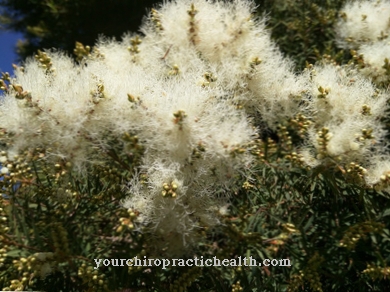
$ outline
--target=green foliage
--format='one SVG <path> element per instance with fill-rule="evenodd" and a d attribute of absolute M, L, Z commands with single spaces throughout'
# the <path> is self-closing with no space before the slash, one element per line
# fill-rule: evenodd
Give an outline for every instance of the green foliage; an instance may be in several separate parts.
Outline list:
<path fill-rule="evenodd" d="M 116 259 L 148 256 L 153 249 L 143 238 L 141 233 L 134 231 L 131 222 L 135 215 L 119 207 L 122 191 L 119 182 L 130 175 L 129 168 L 134 163 L 121 156 L 120 149 L 114 147 L 104 154 L 107 162 L 114 160 L 108 168 L 92 167 L 85 177 L 74 177 L 65 164 L 47 165 L 37 158 L 46 154 L 39 149 L 34 153 L 29 153 L 31 164 L 22 166 L 14 165 L 20 174 L 6 176 L 2 184 L 9 199 L 2 199 L 2 208 L 9 230 L 1 234 L 2 250 L 1 286 L 14 288 L 21 287 L 25 290 L 64 291 L 125 291 L 120 289 L 135 288 L 139 291 L 184 291 L 180 287 L 186 287 L 187 291 L 242 291 L 278 291 L 368 291 L 382 291 L 388 284 L 386 277 L 390 258 L 389 231 L 390 202 L 388 194 L 360 188 L 344 179 L 340 170 L 323 168 L 313 171 L 294 165 L 287 159 L 280 159 L 280 153 L 284 151 L 273 140 L 266 143 L 260 142 L 258 167 L 251 182 L 243 177 L 236 189 L 231 190 L 232 198 L 228 213 L 221 213 L 222 226 L 216 229 L 202 231 L 204 239 L 188 258 L 195 256 L 207 258 L 230 259 L 238 257 L 251 256 L 256 259 L 289 259 L 292 266 L 232 267 L 168 267 L 165 271 L 158 267 L 126 267 L 102 266 L 97 270 L 93 269 L 96 265 L 93 259 Z M 45 264 L 49 264 L 52 272 L 42 279 Z M 47 257 L 43 261 L 38 253 L 46 253 Z M 14 184 L 20 184 L 16 191 Z"/>
<path fill-rule="evenodd" d="M 342 52 L 336 47 L 335 40 L 334 24 L 337 19 L 339 10 L 346 1 L 344 0 L 320 0 L 310 1 L 306 0 L 302 1 L 290 0 L 285 1 L 281 0 L 272 1 L 266 0 L 258 0 L 259 7 L 258 12 L 268 14 L 268 27 L 271 29 L 273 38 L 283 52 L 288 56 L 294 60 L 297 69 L 301 70 L 305 67 L 306 63 L 314 63 L 324 55 L 329 55 L 336 56 L 338 62 L 348 60 L 349 54 Z"/>

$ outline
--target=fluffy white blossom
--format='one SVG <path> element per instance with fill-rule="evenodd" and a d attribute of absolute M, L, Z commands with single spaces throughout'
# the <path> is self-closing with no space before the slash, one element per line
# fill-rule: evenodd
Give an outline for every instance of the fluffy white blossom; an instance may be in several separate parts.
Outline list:
<path fill-rule="evenodd" d="M 379 39 L 388 37 L 390 30 L 389 22 L 390 20 L 390 2 L 386 0 L 360 0 L 358 1 L 354 1 L 348 2 L 342 9 L 340 13 L 341 17 L 336 26 L 337 36 L 337 40 L 341 47 L 346 48 L 355 48 L 364 43 L 375 42 Z"/>
<path fill-rule="evenodd" d="M 357 162 L 362 162 L 367 163 L 367 160 L 374 148 L 379 149 L 383 147 L 382 143 L 385 133 L 383 126 L 378 121 L 379 117 L 383 116 L 387 107 L 386 103 L 388 99 L 388 95 L 383 93 L 378 93 L 374 85 L 367 79 L 360 75 L 353 69 L 349 67 L 337 67 L 333 65 L 318 65 L 305 72 L 311 80 L 311 88 L 309 93 L 311 97 L 310 108 L 314 122 L 309 130 L 309 138 L 310 144 L 316 148 L 320 158 L 331 157 L 342 163 Z"/>
<path fill-rule="evenodd" d="M 365 67 L 360 70 L 362 74 L 374 80 L 374 82 L 378 84 L 385 83 L 390 81 L 390 76 L 386 69 L 386 58 L 387 60 L 387 66 L 390 66 L 389 62 L 390 58 L 390 39 L 384 39 L 386 40 L 379 41 L 372 44 L 368 44 L 362 45 L 358 51 L 358 53 L 363 55 Z"/>
<path fill-rule="evenodd" d="M 8 156 L 39 147 L 46 150 L 44 158 L 53 162 L 68 161 L 81 172 L 91 163 L 98 164 L 103 162 L 99 151 L 109 149 L 111 141 L 134 133 L 144 149 L 140 169 L 147 177 L 145 185 L 136 177 L 125 184 L 129 186 L 128 197 L 123 204 L 138 213 L 138 226 L 147 226 L 147 231 L 151 234 L 174 239 L 167 242 L 171 254 L 180 253 L 185 247 L 195 243 L 201 228 L 211 227 L 218 223 L 217 209 L 227 203 L 227 190 L 239 173 L 250 167 L 253 159 L 246 148 L 255 137 L 257 131 L 253 126 L 246 112 L 237 110 L 237 103 L 256 98 L 253 93 L 243 90 L 252 76 L 256 75 L 258 63 L 253 58 L 263 58 L 267 64 L 281 59 L 264 28 L 264 24 L 252 18 L 253 5 L 245 1 L 236 1 L 228 3 L 198 0 L 167 3 L 158 11 L 153 11 L 142 29 L 146 36 L 126 35 L 122 42 L 101 38 L 96 45 L 94 53 L 79 64 L 75 64 L 70 58 L 58 52 L 47 52 L 53 68 L 43 68 L 39 60 L 31 59 L 26 62 L 24 71 L 18 69 L 0 108 L 0 122 L 9 139 Z M 164 197 L 162 192 L 173 191 Z"/>
<path fill-rule="evenodd" d="M 359 66 L 362 74 L 371 79 L 377 84 L 381 85 L 386 84 L 390 81 L 389 71 L 390 49 L 390 41 L 389 37 L 390 31 L 390 1 L 386 0 L 380 1 L 367 1 L 362 1 L 348 2 L 343 9 L 340 15 L 341 16 L 336 26 L 337 40 L 340 47 L 356 50 L 354 58 L 358 58 L 361 63 Z"/>

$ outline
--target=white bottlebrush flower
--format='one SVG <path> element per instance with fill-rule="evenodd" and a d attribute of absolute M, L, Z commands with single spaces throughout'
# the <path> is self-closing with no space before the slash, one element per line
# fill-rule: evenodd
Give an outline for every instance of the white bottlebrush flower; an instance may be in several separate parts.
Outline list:
<path fill-rule="evenodd" d="M 315 147 L 318 154 L 316 158 L 320 160 L 329 157 L 337 163 L 343 163 L 357 162 L 367 164 L 373 152 L 381 147 L 385 136 L 385 132 L 382 125 L 378 122 L 378 118 L 384 115 L 387 107 L 388 94 L 378 92 L 374 85 L 351 67 L 341 67 L 328 64 L 329 65 L 317 65 L 305 72 L 311 88 L 307 92 L 309 97 L 308 101 L 310 115 L 314 121 L 310 126 L 307 144 Z M 308 159 L 307 165 L 312 164 Z"/>
<path fill-rule="evenodd" d="M 302 162 L 306 165 L 312 168 L 314 168 L 320 165 L 321 165 L 321 161 L 315 157 L 315 154 L 313 150 L 307 147 L 305 147 L 299 151 L 299 153 L 301 156 L 303 160 Z"/>
<path fill-rule="evenodd" d="M 235 1 L 231 3 L 199 1 L 175 1 L 164 5 L 161 10 L 153 12 L 151 18 L 143 27 L 143 32 L 147 35 L 139 47 L 140 51 L 139 64 L 150 67 L 152 71 L 159 71 L 161 64 L 167 72 L 172 66 L 177 65 L 181 73 L 195 70 L 200 71 L 200 76 L 209 71 L 213 76 L 212 80 L 207 82 L 225 90 L 226 98 L 238 103 L 252 114 L 259 115 L 274 129 L 278 119 L 292 118 L 298 111 L 298 103 L 297 99 L 305 89 L 304 81 L 296 77 L 292 71 L 293 64 L 285 59 L 272 42 L 263 20 L 258 20 L 253 16 L 254 8 L 252 3 L 245 1 Z M 163 57 L 163 63 L 149 61 Z M 194 22 L 189 14 L 194 9 Z M 199 55 L 207 62 L 200 62 Z M 156 19 L 160 26 L 156 28 Z M 152 55 L 152 59 L 145 57 Z M 193 29 L 193 34 L 188 32 Z"/>
<path fill-rule="evenodd" d="M 365 67 L 359 70 L 362 74 L 372 79 L 375 83 L 380 84 L 385 82 L 389 82 L 390 76 L 386 73 L 386 69 L 384 68 L 386 58 L 389 62 L 390 58 L 390 39 L 384 39 L 386 40 L 379 41 L 372 44 L 367 44 L 363 45 L 359 48 L 358 53 L 363 55 Z"/>
<path fill-rule="evenodd" d="M 372 157 L 365 176 L 365 180 L 368 186 L 377 186 L 381 189 L 385 189 L 390 190 L 390 163 L 389 158 L 383 155 L 378 154 L 378 155 Z"/>
<path fill-rule="evenodd" d="M 312 112 L 316 115 L 316 120 L 319 124 L 328 122 L 330 119 L 336 121 L 343 121 L 350 118 L 357 119 L 372 120 L 383 114 L 386 108 L 387 95 L 382 95 L 378 96 L 375 86 L 367 79 L 351 68 L 331 65 L 315 66 L 313 70 L 307 71 L 307 79 L 311 79 L 311 88 L 309 92 L 312 97 L 312 101 L 310 105 Z M 363 114 L 363 107 L 369 108 L 369 114 Z"/>
<path fill-rule="evenodd" d="M 199 235 L 198 231 L 205 227 L 211 227 L 218 223 L 216 216 L 211 210 L 215 203 L 212 193 L 207 194 L 201 191 L 205 186 L 199 185 L 202 181 L 193 180 L 190 176 L 185 176 L 179 164 L 175 163 L 169 165 L 159 162 L 147 169 L 147 173 L 148 181 L 143 183 L 137 182 L 137 177 L 130 185 L 130 195 L 124 202 L 124 207 L 133 209 L 139 213 L 140 220 L 136 220 L 136 222 L 148 227 L 147 236 L 153 238 L 157 236 L 160 238 L 156 242 L 158 246 L 157 250 L 166 247 L 170 256 L 179 255 L 184 252 L 186 247 L 190 247 L 199 240 Z"/>
<path fill-rule="evenodd" d="M 330 123 L 325 126 L 329 129 L 329 133 L 326 138 L 328 138 L 326 149 L 326 153 L 332 157 L 343 158 L 347 158 L 347 160 L 354 160 L 363 157 L 365 149 L 367 152 L 367 147 L 371 147 L 371 143 L 368 142 L 366 148 L 362 142 L 361 147 L 357 147 L 356 148 L 356 144 L 360 146 L 357 137 L 362 128 L 366 128 L 360 123 L 357 123 L 352 120 L 347 120 L 340 124 L 332 124 Z M 321 144 L 316 147 L 321 148 L 322 146 Z"/>
<path fill-rule="evenodd" d="M 222 216 L 227 216 L 229 213 L 229 204 L 227 204 L 222 206 L 218 209 L 218 213 Z"/>
<path fill-rule="evenodd" d="M 349 2 L 341 9 L 340 18 L 336 26 L 337 40 L 340 46 L 344 48 L 354 49 L 358 48 L 361 44 L 375 42 L 379 39 L 386 38 L 390 32 L 389 20 L 390 22 L 390 1 L 384 0 L 385 1 L 367 0 L 360 0 L 358 1 L 353 1 Z"/>

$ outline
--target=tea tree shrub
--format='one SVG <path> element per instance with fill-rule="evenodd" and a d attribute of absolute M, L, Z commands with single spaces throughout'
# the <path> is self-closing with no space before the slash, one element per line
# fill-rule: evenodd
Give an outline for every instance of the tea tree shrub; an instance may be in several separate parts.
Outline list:
<path fill-rule="evenodd" d="M 309 289 L 318 291 L 352 289 L 363 286 L 379 292 L 387 284 L 389 241 L 388 223 L 390 162 L 387 147 L 385 119 L 389 94 L 381 85 L 375 84 L 354 64 L 341 65 L 325 60 L 309 66 L 298 74 L 294 72 L 294 64 L 282 54 L 272 40 L 263 20 L 256 17 L 253 3 L 242 0 L 229 2 L 191 1 L 166 2 L 150 12 L 141 29 L 144 35 L 126 34 L 120 42 L 102 37 L 92 49 L 77 42 L 75 50 L 77 62 L 57 50 L 40 51 L 22 67 L 16 67 L 14 76 L 4 73 L 1 80 L 3 96 L 0 108 L 2 181 L 1 272 L 3 290 L 34 289 L 73 291 L 122 291 L 133 288 L 142 291 L 238 291 L 263 287 L 269 290 L 290 290 Z M 293 265 L 286 267 L 171 267 L 165 270 L 155 266 L 148 267 L 94 266 L 94 259 L 171 258 L 215 257 L 222 259 L 242 256 L 275 259 L 290 259 Z M 270 130 L 277 134 L 273 140 L 269 134 Z"/>

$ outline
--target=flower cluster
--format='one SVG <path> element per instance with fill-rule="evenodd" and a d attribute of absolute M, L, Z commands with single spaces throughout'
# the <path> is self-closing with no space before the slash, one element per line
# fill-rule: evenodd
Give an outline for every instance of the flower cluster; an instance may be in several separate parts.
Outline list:
<path fill-rule="evenodd" d="M 175 256 L 184 253 L 188 247 L 196 244 L 203 231 L 219 223 L 218 211 L 228 204 L 229 191 L 238 175 L 248 173 L 254 163 L 253 146 L 262 126 L 274 130 L 289 120 L 298 131 L 304 146 L 294 149 L 286 126 L 282 129 L 293 158 L 303 165 L 314 167 L 331 163 L 357 175 L 372 185 L 383 183 L 383 172 L 388 171 L 386 156 L 381 152 L 384 129 L 376 120 L 384 113 L 387 95 L 379 91 L 353 68 L 330 65 L 315 65 L 299 75 L 293 72 L 291 62 L 284 57 L 272 42 L 263 21 L 253 16 L 254 8 L 252 3 L 242 0 L 230 2 L 214 2 L 203 0 L 166 2 L 158 11 L 153 9 L 141 30 L 145 36 L 125 35 L 122 42 L 101 38 L 93 49 L 77 44 L 78 64 L 59 52 L 40 52 L 35 59 L 28 60 L 23 68 L 17 68 L 14 78 L 3 78 L 1 84 L 5 94 L 0 108 L 1 142 L 6 146 L 4 160 L 11 165 L 18 155 L 38 148 L 44 150 L 44 155 L 38 157 L 61 167 L 65 165 L 81 173 L 92 164 L 108 164 L 101 153 L 108 153 L 117 161 L 122 153 L 113 153 L 119 140 L 122 145 L 121 151 L 140 160 L 134 176 L 120 182 L 124 187 L 123 205 L 133 216 L 127 225 L 146 233 L 155 242 L 156 252 L 166 251 L 168 255 Z"/>
<path fill-rule="evenodd" d="M 390 67 L 389 63 L 390 55 L 390 41 L 389 37 L 390 29 L 390 1 L 369 1 L 360 1 L 348 2 L 342 10 L 336 29 L 337 33 L 337 41 L 341 48 L 353 49 L 352 53 L 355 60 L 360 60 L 359 65 L 362 73 L 368 77 L 373 79 L 376 84 L 387 84 L 390 80 Z"/>
<path fill-rule="evenodd" d="M 350 163 L 361 163 L 366 166 L 371 163 L 374 153 L 379 155 L 384 149 L 384 139 L 385 131 L 383 125 L 376 120 L 385 113 L 388 94 L 378 92 L 371 82 L 363 77 L 354 68 L 335 66 L 330 64 L 314 66 L 310 69 L 306 69 L 306 73 L 311 80 L 311 87 L 309 91 L 311 98 L 310 107 L 311 115 L 308 115 L 315 121 L 308 130 L 307 145 L 301 149 L 309 165 L 327 164 L 346 165 Z M 311 159 L 309 154 L 309 149 L 315 149 Z M 320 160 L 315 163 L 315 159 Z"/>
<path fill-rule="evenodd" d="M 70 164 L 81 173 L 91 164 L 105 163 L 100 153 L 109 151 L 113 139 L 120 138 L 125 145 L 135 144 L 129 137 L 137 136 L 137 143 L 142 145 L 143 156 L 138 175 L 122 183 L 128 186 L 128 197 L 123 204 L 138 213 L 136 227 L 147 225 L 154 233 L 171 239 L 174 252 L 195 241 L 201 228 L 213 226 L 218 222 L 216 209 L 226 204 L 226 190 L 240 171 L 250 167 L 252 157 L 245 147 L 256 137 L 256 132 L 245 112 L 237 110 L 236 100 L 246 100 L 246 93 L 235 90 L 240 84 L 231 84 L 229 74 L 250 74 L 254 52 L 248 51 L 251 45 L 246 42 L 259 34 L 258 39 L 265 39 L 258 44 L 257 52 L 266 50 L 260 57 L 264 58 L 274 50 L 266 47 L 270 43 L 268 34 L 257 28 L 251 18 L 251 10 L 246 2 L 239 1 L 233 5 L 219 4 L 212 4 L 205 1 L 169 3 L 159 12 L 153 11 L 150 19 L 144 26 L 145 37 L 125 36 L 122 42 L 103 40 L 77 64 L 59 52 L 40 52 L 35 59 L 28 60 L 24 67 L 15 70 L 15 77 L 3 82 L 5 94 L 1 107 L 2 140 L 7 146 L 5 158 L 10 164 L 22 152 L 40 147 L 45 149 L 45 155 L 40 158 L 59 165 Z M 232 9 L 237 12 L 233 27 L 224 30 L 226 24 L 230 23 Z M 234 40 L 237 44 L 238 52 L 233 52 L 226 46 Z M 216 32 L 212 29 L 219 29 L 221 39 L 210 42 Z M 139 176 L 147 177 L 142 184 Z M 214 18 L 214 5 L 218 11 Z M 135 147 L 123 147 L 124 151 Z M 219 26 L 209 24 L 211 20 Z M 156 17 L 161 24 L 156 25 Z"/>

